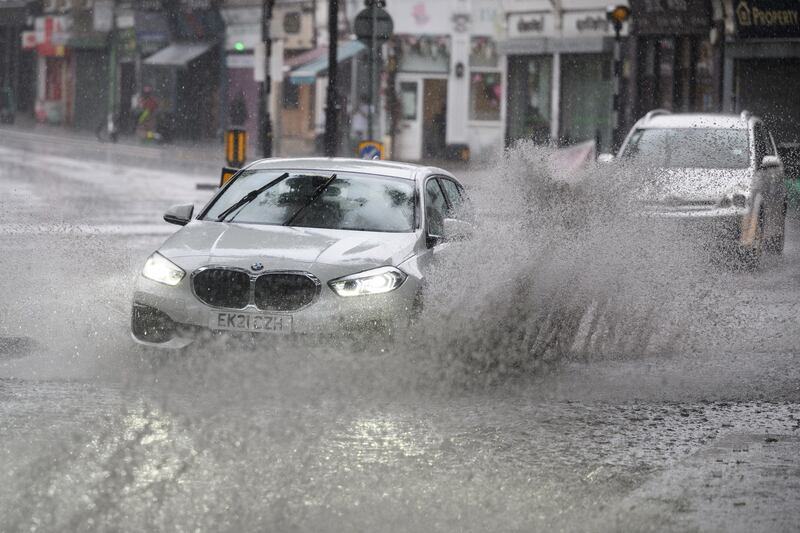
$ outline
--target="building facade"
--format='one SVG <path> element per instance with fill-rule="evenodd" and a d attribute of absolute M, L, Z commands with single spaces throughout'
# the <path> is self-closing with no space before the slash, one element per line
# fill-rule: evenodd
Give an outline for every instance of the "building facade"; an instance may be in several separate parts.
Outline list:
<path fill-rule="evenodd" d="M 391 118 L 389 132 L 393 142 L 392 156 L 399 159 L 416 160 L 427 158 L 441 158 L 466 147 L 475 154 L 496 150 L 502 146 L 505 105 L 504 64 L 497 51 L 497 41 L 501 28 L 501 6 L 497 1 L 475 0 L 449 0 L 438 2 L 423 2 L 412 0 L 394 0 L 386 6 L 394 21 L 394 36 L 389 45 L 389 85 L 383 89 L 390 93 L 387 100 L 395 106 L 388 112 Z"/>
<path fill-rule="evenodd" d="M 800 62 L 800 1 L 726 0 L 724 4 L 726 33 L 724 66 L 723 107 L 726 111 L 737 112 L 746 109 L 764 118 L 779 145 L 797 145 L 800 141 Z"/>
<path fill-rule="evenodd" d="M 606 18 L 606 3 L 595 0 L 564 0 L 560 2 L 511 0 L 505 2 L 506 37 L 501 46 L 502 53 L 507 58 L 508 84 L 508 107 L 505 136 L 507 145 L 521 139 L 531 139 L 539 143 L 569 144 L 594 140 L 601 149 L 611 147 L 613 81 L 612 77 L 614 33 Z M 628 33 L 625 26 L 623 36 Z"/>

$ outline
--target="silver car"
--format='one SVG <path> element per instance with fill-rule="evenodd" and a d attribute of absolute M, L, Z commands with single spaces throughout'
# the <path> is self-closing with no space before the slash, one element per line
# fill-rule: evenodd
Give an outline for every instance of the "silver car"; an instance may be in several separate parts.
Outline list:
<path fill-rule="evenodd" d="M 749 261 L 758 261 L 763 251 L 781 253 L 783 249 L 787 193 L 784 181 L 784 170 L 773 139 L 761 120 L 745 111 L 738 115 L 706 114 L 673 114 L 667 111 L 654 110 L 638 121 L 624 140 L 617 158 L 621 164 L 628 162 L 651 170 L 650 187 L 643 191 L 643 199 L 651 215 L 705 225 L 719 242 L 742 253 Z"/>
<path fill-rule="evenodd" d="M 138 343 L 165 348 L 183 348 L 202 335 L 230 332 L 269 335 L 304 334 L 340 334 L 370 330 L 390 330 L 405 324 L 419 311 L 426 272 L 437 250 L 448 241 L 469 238 L 470 223 L 458 218 L 465 201 L 463 187 L 450 172 L 436 168 L 378 161 L 308 158 L 258 160 L 235 175 L 194 218 L 192 205 L 174 206 L 164 216 L 166 221 L 184 226 L 148 258 L 136 282 L 132 315 L 132 336 Z"/>

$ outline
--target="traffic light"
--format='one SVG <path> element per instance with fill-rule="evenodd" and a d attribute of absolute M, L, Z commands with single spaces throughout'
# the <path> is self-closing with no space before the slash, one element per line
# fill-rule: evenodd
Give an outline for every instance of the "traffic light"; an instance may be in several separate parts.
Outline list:
<path fill-rule="evenodd" d="M 616 32 L 620 31 L 624 22 L 628 20 L 631 12 L 629 7 L 624 5 L 619 5 L 615 6 L 609 6 L 606 11 L 606 18 L 613 26 Z"/>

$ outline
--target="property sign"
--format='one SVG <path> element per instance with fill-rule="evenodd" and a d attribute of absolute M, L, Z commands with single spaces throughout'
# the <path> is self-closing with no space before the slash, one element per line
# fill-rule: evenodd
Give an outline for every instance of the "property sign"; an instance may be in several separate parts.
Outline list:
<path fill-rule="evenodd" d="M 800 0 L 740 0 L 736 5 L 734 17 L 737 37 L 745 39 L 752 38 L 760 39 L 769 38 L 800 38 Z"/>

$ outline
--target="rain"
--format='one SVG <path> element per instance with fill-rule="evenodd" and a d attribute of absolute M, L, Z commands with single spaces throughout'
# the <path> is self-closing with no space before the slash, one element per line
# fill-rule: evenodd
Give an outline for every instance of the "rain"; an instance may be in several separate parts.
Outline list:
<path fill-rule="evenodd" d="M 793 531 L 800 516 L 800 315 L 797 100 L 788 90 L 800 77 L 800 61 L 786 44 L 800 37 L 800 6 L 759 0 L 691 2 L 502 1 L 99 2 L 91 6 L 0 2 L 0 455 L 0 531 Z M 297 275 L 316 283 L 307 300 L 263 304 L 259 280 Z M 244 276 L 243 304 L 225 303 L 222 271 Z M 136 306 L 168 317 L 155 337 L 141 334 Z M 282 318 L 291 330 L 286 335 L 253 327 Z M 205 269 L 217 269 L 209 288 L 200 284 Z"/>

